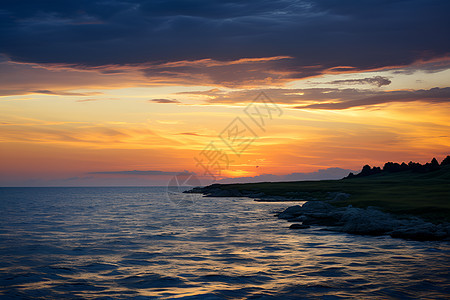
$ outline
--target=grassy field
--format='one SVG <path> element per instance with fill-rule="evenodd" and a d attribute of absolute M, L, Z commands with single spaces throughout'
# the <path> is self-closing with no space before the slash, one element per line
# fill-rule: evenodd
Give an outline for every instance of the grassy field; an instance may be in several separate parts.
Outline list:
<path fill-rule="evenodd" d="M 450 220 L 450 166 L 445 166 L 439 170 L 427 173 L 413 173 L 409 171 L 394 173 L 378 174 L 365 177 L 336 180 L 310 181 L 262 183 L 236 184 L 223 185 L 222 189 L 231 189 L 260 191 L 270 195 L 286 196 L 293 192 L 299 192 L 309 198 L 315 198 L 319 200 L 323 200 L 330 196 L 328 192 L 343 192 L 352 195 L 346 200 L 338 202 L 335 205 L 344 206 L 351 205 L 358 207 L 377 206 L 388 212 L 399 214 L 410 214 L 419 215 L 428 219 Z"/>

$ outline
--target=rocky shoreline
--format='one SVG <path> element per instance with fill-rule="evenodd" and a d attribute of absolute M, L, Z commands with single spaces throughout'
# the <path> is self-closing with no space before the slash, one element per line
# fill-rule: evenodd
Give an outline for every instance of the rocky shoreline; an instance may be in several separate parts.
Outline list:
<path fill-rule="evenodd" d="M 361 208 L 349 207 L 336 207 L 329 203 L 322 201 L 310 201 L 300 206 L 298 205 L 289 207 L 278 215 L 278 218 L 286 220 L 290 222 L 295 222 L 289 227 L 292 229 L 305 229 L 312 225 L 325 226 L 329 230 L 353 234 L 378 236 L 383 235 L 388 235 L 394 238 L 400 238 L 421 241 L 432 241 L 445 240 L 450 241 L 450 223 L 446 222 L 438 224 L 434 224 L 414 216 L 398 216 L 383 212 L 375 207 Z"/>
<path fill-rule="evenodd" d="M 319 200 L 309 194 L 311 193 L 303 192 L 287 192 L 282 195 L 268 195 L 262 192 L 258 191 L 247 190 L 227 189 L 222 189 L 220 184 L 214 184 L 204 187 L 196 187 L 183 193 L 195 193 L 202 194 L 206 197 L 246 197 L 254 199 L 255 201 L 268 202 L 277 202 L 300 201 L 314 201 Z M 327 201 L 333 202 L 347 199 L 350 195 L 345 193 L 335 192 L 328 192 L 327 195 Z"/>
<path fill-rule="evenodd" d="M 375 207 L 359 208 L 350 206 L 346 207 L 338 207 L 333 205 L 333 202 L 344 200 L 351 195 L 343 193 L 328 193 L 326 201 L 320 201 L 311 197 L 308 193 L 295 192 L 280 196 L 265 195 L 261 192 L 230 189 L 221 189 L 219 183 L 201 188 L 193 188 L 185 193 L 200 193 L 207 197 L 247 197 L 252 198 L 256 201 L 284 202 L 287 201 L 307 201 L 301 206 L 297 205 L 289 207 L 277 215 L 278 218 L 283 219 L 293 223 L 290 227 L 292 229 L 305 229 L 311 226 L 323 226 L 328 230 L 348 233 L 352 234 L 377 236 L 384 235 L 388 235 L 394 238 L 400 238 L 421 241 L 439 241 L 441 240 L 450 241 L 450 223 L 444 222 L 437 224 L 432 223 L 415 216 L 408 215 L 400 216 L 387 213 Z"/>

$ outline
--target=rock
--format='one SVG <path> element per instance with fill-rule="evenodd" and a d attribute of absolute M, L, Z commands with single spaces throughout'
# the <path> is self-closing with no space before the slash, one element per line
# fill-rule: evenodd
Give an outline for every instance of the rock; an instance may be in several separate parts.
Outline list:
<path fill-rule="evenodd" d="M 296 224 L 289 225 L 291 226 L 288 228 L 293 229 L 305 229 L 310 228 L 310 226 L 296 223 Z"/>
<path fill-rule="evenodd" d="M 283 219 L 291 219 L 296 217 L 297 216 L 301 215 L 302 207 L 298 205 L 297 205 L 286 208 L 283 212 L 281 212 L 278 216 L 278 218 Z"/>
<path fill-rule="evenodd" d="M 297 196 L 295 197 L 299 196 L 303 196 L 308 193 L 300 192 L 287 192 L 284 194 L 291 196 Z"/>
<path fill-rule="evenodd" d="M 301 222 L 305 221 L 308 217 L 304 215 L 299 215 L 301 216 L 294 217 L 286 220 L 289 222 Z"/>
<path fill-rule="evenodd" d="M 265 196 L 265 193 L 260 192 L 258 193 L 252 192 L 254 193 L 250 193 L 246 195 L 247 197 L 254 198 L 261 198 Z"/>
<path fill-rule="evenodd" d="M 231 197 L 232 195 L 231 191 L 219 189 L 214 189 L 216 190 L 211 190 L 207 192 L 205 196 L 208 197 Z"/>
<path fill-rule="evenodd" d="M 446 235 L 450 237 L 450 223 L 446 222 L 444 223 L 438 224 L 437 226 L 438 230 L 439 230 L 446 233 Z"/>
<path fill-rule="evenodd" d="M 341 229 L 343 232 L 356 234 L 369 235 L 382 235 L 393 230 L 396 226 L 400 225 L 399 221 L 394 218 L 389 214 L 385 213 L 375 209 L 370 209 L 352 208 L 352 207 L 346 209 L 343 213 L 340 221 L 344 224 Z"/>
<path fill-rule="evenodd" d="M 242 195 L 247 196 L 256 192 L 249 190 L 248 190 L 241 190 Z"/>
<path fill-rule="evenodd" d="M 308 225 L 330 226 L 336 226 L 340 224 L 339 219 L 335 218 L 332 214 L 310 214 L 312 215 L 307 215 L 306 219 L 303 222 L 303 224 Z"/>
<path fill-rule="evenodd" d="M 273 196 L 265 195 L 261 197 L 260 196 L 259 201 L 277 202 L 286 201 L 291 199 L 281 196 Z"/>
<path fill-rule="evenodd" d="M 302 210 L 305 212 L 329 212 L 335 209 L 336 209 L 336 207 L 328 203 L 321 201 L 311 201 L 304 203 L 302 206 Z"/>
<path fill-rule="evenodd" d="M 266 193 L 260 192 L 249 190 L 241 190 L 240 192 L 241 196 L 243 196 L 251 198 L 257 198 L 264 197 Z"/>
<path fill-rule="evenodd" d="M 447 237 L 447 233 L 442 230 L 439 230 L 438 226 L 428 222 L 423 222 L 423 224 L 412 226 L 403 226 L 394 230 L 390 233 L 390 236 L 396 238 L 402 238 L 422 241 L 433 240 L 441 240 Z"/>
<path fill-rule="evenodd" d="M 331 202 L 335 202 L 347 200 L 350 196 L 350 194 L 337 192 L 331 200 L 328 201 Z"/>

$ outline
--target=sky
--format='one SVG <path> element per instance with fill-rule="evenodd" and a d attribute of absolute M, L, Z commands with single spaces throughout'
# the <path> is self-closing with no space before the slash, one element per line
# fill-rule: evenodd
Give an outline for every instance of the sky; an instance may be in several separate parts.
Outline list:
<path fill-rule="evenodd" d="M 179 173 L 182 179 L 194 175 L 203 183 L 338 178 L 365 165 L 382 166 L 386 161 L 428 163 L 434 156 L 440 161 L 450 153 L 450 2 L 430 0 L 404 1 L 259 0 L 255 1 L 178 1 L 88 0 L 19 1 L 5 0 L 0 3 L 0 186 L 90 186 L 165 185 Z"/>

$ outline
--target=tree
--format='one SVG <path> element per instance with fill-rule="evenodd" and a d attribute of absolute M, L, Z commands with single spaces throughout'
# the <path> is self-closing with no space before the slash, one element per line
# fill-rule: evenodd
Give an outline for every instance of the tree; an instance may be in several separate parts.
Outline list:
<path fill-rule="evenodd" d="M 442 166 L 449 165 L 450 165 L 450 155 L 448 156 L 442 161 L 440 165 Z"/>
<path fill-rule="evenodd" d="M 392 172 L 396 172 L 401 171 L 401 167 L 400 164 L 392 162 L 388 162 L 384 164 L 383 171 Z"/>
<path fill-rule="evenodd" d="M 361 176 L 366 176 L 371 174 L 371 167 L 369 165 L 365 165 L 364 167 L 363 165 L 362 171 L 360 173 Z"/>
<path fill-rule="evenodd" d="M 440 166 L 437 160 L 435 159 L 437 158 L 433 158 L 429 166 L 430 170 L 430 171 L 434 171 L 440 169 Z"/>

